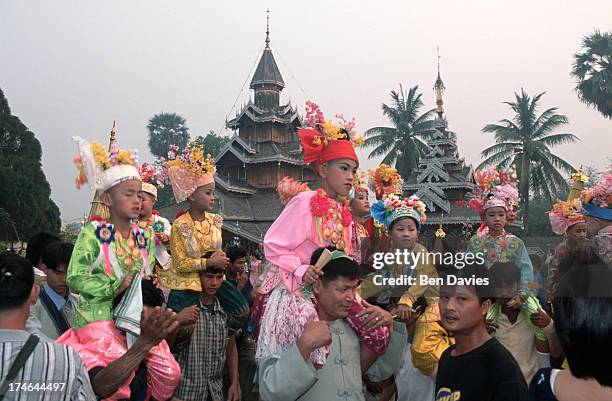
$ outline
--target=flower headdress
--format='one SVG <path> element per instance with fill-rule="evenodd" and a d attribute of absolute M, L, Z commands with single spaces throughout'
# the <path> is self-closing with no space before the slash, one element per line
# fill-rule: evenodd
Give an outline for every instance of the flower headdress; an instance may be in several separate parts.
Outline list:
<path fill-rule="evenodd" d="M 185 200 L 194 193 L 197 188 L 209 184 L 214 183 L 214 176 L 216 169 L 213 157 L 209 154 L 205 153 L 203 145 L 193 141 L 178 155 L 179 148 L 175 145 L 169 145 L 168 159 L 160 158 L 165 164 L 169 181 L 171 182 L 175 198 L 178 204 Z"/>
<path fill-rule="evenodd" d="M 570 202 L 564 201 L 558 201 L 553 205 L 553 209 L 549 213 L 549 218 L 553 232 L 558 235 L 562 235 L 566 233 L 567 229 L 576 224 L 585 221 L 584 215 L 580 213 L 581 203 L 579 199 Z"/>
<path fill-rule="evenodd" d="M 301 192 L 309 191 L 310 189 L 306 183 L 302 183 L 292 178 L 288 177 L 284 177 L 277 186 L 276 190 L 279 195 L 281 204 L 285 205 L 287 203 L 294 197 Z"/>
<path fill-rule="evenodd" d="M 353 187 L 349 195 L 349 201 L 351 201 L 355 198 L 358 193 L 365 193 L 366 197 L 369 193 L 368 188 L 368 180 L 366 174 L 363 170 L 357 170 L 357 171 L 354 177 L 353 183 Z"/>
<path fill-rule="evenodd" d="M 92 189 L 105 191 L 124 181 L 131 180 L 141 180 L 136 166 L 138 158 L 136 150 L 117 150 L 110 152 L 101 144 L 97 142 L 90 143 L 81 137 L 76 136 L 72 138 L 78 145 L 79 156 L 75 157 L 73 160 L 79 170 L 79 174 L 75 181 L 78 189 L 84 184 L 88 183 Z"/>
<path fill-rule="evenodd" d="M 141 165 L 138 168 L 142 182 L 142 191 L 150 194 L 157 198 L 157 188 L 164 188 L 164 183 L 167 178 L 168 177 L 164 177 L 164 170 L 159 162 L 151 164 L 145 162 Z"/>
<path fill-rule="evenodd" d="M 581 195 L 582 205 L 582 210 L 586 215 L 607 220 L 612 220 L 612 171 L 609 171 L 603 178 L 603 180 L 594 186 L 582 191 Z"/>
<path fill-rule="evenodd" d="M 319 106 L 313 102 L 307 100 L 306 105 L 306 123 L 309 128 L 302 128 L 298 130 L 304 152 L 304 162 L 321 164 L 331 160 L 345 158 L 351 159 L 359 162 L 353 147 L 358 147 L 364 144 L 364 137 L 355 135 L 355 118 L 348 121 L 340 114 L 335 117 L 341 122 L 335 123 L 330 120 L 326 120 Z"/>
<path fill-rule="evenodd" d="M 386 198 L 375 203 L 371 209 L 371 214 L 376 221 L 381 224 L 384 224 L 387 229 L 389 229 L 394 221 L 402 217 L 409 217 L 415 220 L 418 230 L 426 221 L 426 205 L 415 195 L 403 199 L 394 194 L 389 194 Z"/>
<path fill-rule="evenodd" d="M 518 205 L 518 198 L 519 198 L 517 186 L 516 174 L 513 167 L 506 172 L 499 170 L 494 167 L 487 168 L 489 169 L 475 171 L 475 178 L 478 186 L 468 195 L 469 199 L 468 205 L 480 215 L 483 216 L 486 210 L 493 207 L 502 207 L 507 211 L 509 207 L 514 207 Z"/>
<path fill-rule="evenodd" d="M 403 179 L 396 169 L 382 163 L 378 168 L 369 170 L 369 181 L 370 187 L 374 192 L 377 200 L 380 200 L 390 194 L 394 194 L 398 196 L 401 196 L 403 192 Z"/>

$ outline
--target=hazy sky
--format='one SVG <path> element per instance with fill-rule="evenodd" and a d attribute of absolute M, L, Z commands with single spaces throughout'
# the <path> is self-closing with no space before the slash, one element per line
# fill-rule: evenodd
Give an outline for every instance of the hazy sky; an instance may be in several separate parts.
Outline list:
<path fill-rule="evenodd" d="M 79 218 L 88 210 L 92 192 L 74 187 L 76 147 L 70 137 L 78 135 L 106 143 L 113 120 L 117 120 L 119 146 L 140 149 L 141 161 L 151 160 L 147 145 L 147 120 L 159 111 L 176 112 L 185 117 L 193 136 L 221 128 L 264 45 L 266 7 L 271 10 L 271 44 L 287 86 L 282 97 L 303 109 L 305 99 L 317 101 L 329 116 L 338 113 L 356 117 L 358 130 L 388 123 L 380 111 L 381 103 L 389 101 L 389 90 L 419 85 L 427 109 L 435 107 L 432 87 L 436 76 L 436 46 L 440 47 L 442 77 L 446 86 L 445 107 L 450 129 L 458 134 L 459 152 L 470 164 L 479 164 L 481 149 L 494 143 L 493 136 L 480 133 L 481 127 L 512 115 L 502 101 L 513 100 L 513 93 L 523 87 L 532 95 L 546 90 L 541 107 L 556 107 L 571 120 L 562 131 L 574 133 L 583 140 L 577 145 L 556 147 L 555 152 L 574 165 L 587 164 L 603 169 L 612 153 L 612 122 L 578 101 L 570 73 L 573 52 L 578 51 L 582 36 L 596 29 L 612 30 L 612 0 L 569 1 L 545 0 L 331 1 L 205 1 L 201 0 L 165 1 L 0 0 L 0 84 L 14 113 L 34 132 L 42 144 L 44 170 L 65 222 Z M 249 98 L 248 89 L 240 95 L 236 109 Z M 362 155 L 365 168 L 376 164 Z"/>

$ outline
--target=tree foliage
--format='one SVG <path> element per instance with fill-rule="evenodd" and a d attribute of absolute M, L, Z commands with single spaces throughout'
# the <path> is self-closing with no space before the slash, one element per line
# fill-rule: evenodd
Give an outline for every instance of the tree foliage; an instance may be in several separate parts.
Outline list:
<path fill-rule="evenodd" d="M 412 172 L 418 165 L 420 157 L 424 155 L 428 148 L 424 140 L 435 130 L 434 109 L 419 115 L 419 111 L 423 105 L 421 98 L 422 94 L 418 93 L 418 86 L 414 86 L 407 92 L 400 86 L 400 91 L 391 90 L 392 105 L 382 104 L 383 114 L 391 121 L 392 127 L 375 127 L 368 129 L 365 133 L 365 147 L 375 147 L 367 157 L 371 158 L 385 155 L 381 162 L 395 167 L 404 179 L 408 180 Z"/>
<path fill-rule="evenodd" d="M 204 146 L 205 153 L 210 153 L 213 157 L 217 156 L 225 145 L 229 142 L 229 138 L 224 136 L 218 135 L 212 130 L 204 136 L 200 136 L 196 137 L 195 142 Z"/>
<path fill-rule="evenodd" d="M 595 108 L 605 117 L 612 119 L 612 33 L 595 30 L 594 33 L 583 38 L 582 45 L 582 52 L 574 54 L 574 62 L 571 74 L 577 81 L 575 89 L 581 101 Z"/>
<path fill-rule="evenodd" d="M 147 127 L 149 134 L 148 144 L 152 154 L 159 157 L 167 157 L 169 145 L 176 145 L 181 149 L 187 146 L 190 141 L 190 134 L 184 118 L 175 113 L 166 113 L 162 112 L 155 115 L 149 120 Z"/>
<path fill-rule="evenodd" d="M 540 93 L 532 98 L 521 88 L 521 94 L 515 93 L 515 102 L 505 102 L 514 112 L 512 119 L 504 119 L 496 124 L 489 124 L 482 129 L 483 133 L 494 133 L 496 144 L 483 150 L 480 155 L 486 159 L 479 165 L 479 169 L 491 165 L 498 165 L 502 170 L 514 164 L 517 170 L 525 231 L 529 235 L 529 198 L 531 192 L 537 197 L 542 197 L 551 203 L 568 191 L 568 184 L 565 177 L 575 170 L 569 163 L 552 153 L 550 148 L 563 144 L 577 142 L 578 138 L 572 133 L 552 133 L 558 128 L 568 123 L 567 117 L 556 113 L 557 108 L 550 108 L 538 115 L 538 103 L 544 94 Z"/>
<path fill-rule="evenodd" d="M 0 211 L 0 239 L 9 240 L 25 239 L 39 231 L 59 232 L 61 224 L 59 208 L 50 198 L 51 189 L 42 170 L 41 160 L 42 152 L 40 144 L 34 135 L 17 117 L 12 114 L 3 92 L 0 89 L 0 189 Z"/>

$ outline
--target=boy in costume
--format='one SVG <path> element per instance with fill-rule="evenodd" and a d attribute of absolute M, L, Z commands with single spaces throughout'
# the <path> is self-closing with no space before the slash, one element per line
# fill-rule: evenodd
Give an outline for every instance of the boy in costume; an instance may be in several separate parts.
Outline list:
<path fill-rule="evenodd" d="M 112 303 L 115 295 L 129 287 L 135 275 L 145 279 L 152 275 L 154 265 L 153 246 L 149 233 L 132 223 L 138 218 L 140 207 L 141 178 L 136 166 L 136 154 L 128 150 L 111 149 L 110 154 L 101 144 L 94 142 L 90 144 L 84 139 L 75 136 L 80 156 L 75 159 L 79 172 L 77 187 L 87 182 L 93 189 L 102 191 L 102 202 L 110 209 L 110 217 L 108 221 L 100 220 L 93 221 L 84 226 L 77 239 L 67 272 L 67 285 L 81 296 L 77 307 L 73 327 L 82 327 L 94 321 L 112 320 Z M 136 298 L 133 312 L 138 314 L 139 319 L 143 303 Z M 138 328 L 134 327 L 132 331 L 137 335 Z"/>
<path fill-rule="evenodd" d="M 162 173 L 159 165 L 152 165 L 144 162 L 138 169 L 142 180 L 142 201 L 141 208 L 138 219 L 138 226 L 143 229 L 148 230 L 154 245 L 154 251 L 156 262 L 156 270 L 164 270 L 168 269 L 171 262 L 171 257 L 167 250 L 170 244 L 171 226 L 168 220 L 160 215 L 153 207 L 157 200 L 158 188 L 163 188 L 163 182 Z"/>
<path fill-rule="evenodd" d="M 172 224 L 171 239 L 172 264 L 165 270 L 158 269 L 157 273 L 160 284 L 169 289 L 168 306 L 179 313 L 188 307 L 193 311 L 197 308 L 201 288 L 200 273 L 208 268 L 226 268 L 229 261 L 222 249 L 222 228 L 223 220 L 221 216 L 212 212 L 215 200 L 215 185 L 214 176 L 216 169 L 211 154 L 205 154 L 204 147 L 193 142 L 178 155 L 178 148 L 172 145 L 169 158 L 164 162 L 177 204 L 187 200 L 189 204 L 189 210 L 176 219 Z M 237 331 L 249 314 L 248 302 L 234 286 L 224 281 L 217 295 L 223 308 L 230 316 L 229 327 Z"/>
<path fill-rule="evenodd" d="M 301 335 L 307 322 L 317 318 L 310 285 L 322 275 L 321 269 L 309 264 L 313 251 L 321 247 L 332 246 L 354 258 L 360 246 L 359 239 L 354 233 L 354 225 L 347 198 L 352 187 L 358 161 L 353 145 L 362 144 L 363 138 L 354 136 L 354 120 L 338 125 L 325 118 L 317 105 L 309 101 L 307 105 L 307 124 L 312 127 L 298 130 L 304 153 L 304 163 L 315 163 L 315 167 L 322 180 L 322 187 L 315 191 L 303 191 L 298 193 L 289 201 L 280 215 L 268 230 L 264 239 L 264 251 L 266 258 L 273 266 L 259 289 L 259 294 L 269 294 L 260 323 L 260 332 L 256 357 L 259 361 L 271 356 L 278 356 L 285 350 L 293 346 Z M 389 340 L 389 329 L 377 323 L 373 330 L 364 330 L 355 314 L 364 309 L 360 299 L 356 299 L 348 319 L 362 341 L 364 358 L 367 353 L 370 363 L 387 348 Z M 313 363 L 319 367 L 324 365 L 326 349 L 318 347 L 311 356 Z"/>

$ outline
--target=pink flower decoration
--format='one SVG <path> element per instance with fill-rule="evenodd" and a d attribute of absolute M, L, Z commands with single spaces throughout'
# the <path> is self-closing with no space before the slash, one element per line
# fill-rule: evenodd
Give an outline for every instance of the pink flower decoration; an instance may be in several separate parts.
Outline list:
<path fill-rule="evenodd" d="M 343 226 L 348 227 L 353 221 L 352 215 L 349 210 L 348 207 L 343 207 L 342 210 L 341 214 L 342 218 L 342 222 Z"/>

